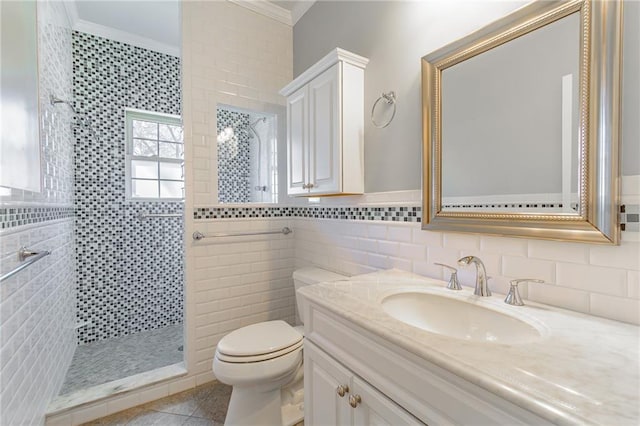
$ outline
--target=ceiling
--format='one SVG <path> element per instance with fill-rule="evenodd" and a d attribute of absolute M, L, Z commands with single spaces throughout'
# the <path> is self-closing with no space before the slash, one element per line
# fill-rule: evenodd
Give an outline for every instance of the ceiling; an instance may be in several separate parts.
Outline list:
<path fill-rule="evenodd" d="M 68 0 L 64 2 L 73 29 L 180 57 L 180 41 L 181 37 L 180 20 L 180 0 Z M 229 0 L 239 5 L 292 26 L 312 6 L 315 0 Z"/>

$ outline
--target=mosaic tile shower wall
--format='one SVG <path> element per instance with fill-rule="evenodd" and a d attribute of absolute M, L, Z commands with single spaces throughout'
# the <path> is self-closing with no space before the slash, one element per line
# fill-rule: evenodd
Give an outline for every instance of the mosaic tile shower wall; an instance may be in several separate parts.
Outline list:
<path fill-rule="evenodd" d="M 232 111 L 218 107 L 217 112 L 218 156 L 218 201 L 222 203 L 242 203 L 251 201 L 250 177 L 251 173 L 249 125 L 249 114 Z"/>
<path fill-rule="evenodd" d="M 91 119 L 98 135 L 97 141 L 84 131 L 78 131 L 75 155 L 75 177 L 77 217 L 76 224 L 78 283 L 77 322 L 87 324 L 78 330 L 78 342 L 82 344 L 180 323 L 183 316 L 183 249 L 182 244 L 183 220 L 179 218 L 154 218 L 141 220 L 136 216 L 143 211 L 154 213 L 182 213 L 182 202 L 133 202 L 125 200 L 125 125 L 124 108 L 130 108 L 179 115 L 181 102 L 180 83 L 180 62 L 178 58 L 80 32 L 73 32 L 74 96 L 77 108 Z"/>

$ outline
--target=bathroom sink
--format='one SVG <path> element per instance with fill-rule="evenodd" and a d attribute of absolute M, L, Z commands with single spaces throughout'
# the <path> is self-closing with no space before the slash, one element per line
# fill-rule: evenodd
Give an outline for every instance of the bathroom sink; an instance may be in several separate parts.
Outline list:
<path fill-rule="evenodd" d="M 392 317 L 409 325 L 434 333 L 464 340 L 507 344 L 524 343 L 534 341 L 542 337 L 541 328 L 524 320 L 479 304 L 475 298 L 470 301 L 424 292 L 403 292 L 384 297 L 381 302 L 383 310 Z"/>

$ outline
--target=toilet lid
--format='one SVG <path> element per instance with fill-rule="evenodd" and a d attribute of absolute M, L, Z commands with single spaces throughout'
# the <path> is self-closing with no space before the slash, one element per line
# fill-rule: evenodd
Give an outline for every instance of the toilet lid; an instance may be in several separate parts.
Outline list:
<path fill-rule="evenodd" d="M 302 341 L 302 335 L 287 323 L 279 320 L 253 324 L 236 330 L 230 333 L 221 339 L 217 346 L 217 351 L 222 354 L 232 356 L 251 356 L 268 354 L 282 350 Z"/>

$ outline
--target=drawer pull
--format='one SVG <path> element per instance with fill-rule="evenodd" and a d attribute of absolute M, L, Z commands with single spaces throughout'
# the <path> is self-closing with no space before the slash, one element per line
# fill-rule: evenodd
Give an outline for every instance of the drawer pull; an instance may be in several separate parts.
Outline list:
<path fill-rule="evenodd" d="M 356 395 L 351 395 L 349 398 L 349 403 L 351 407 L 356 408 L 361 401 L 361 399 L 360 395 Z"/>
<path fill-rule="evenodd" d="M 346 393 L 350 392 L 349 391 L 349 389 L 348 385 L 339 385 L 336 390 L 338 395 L 341 397 L 344 397 Z"/>

